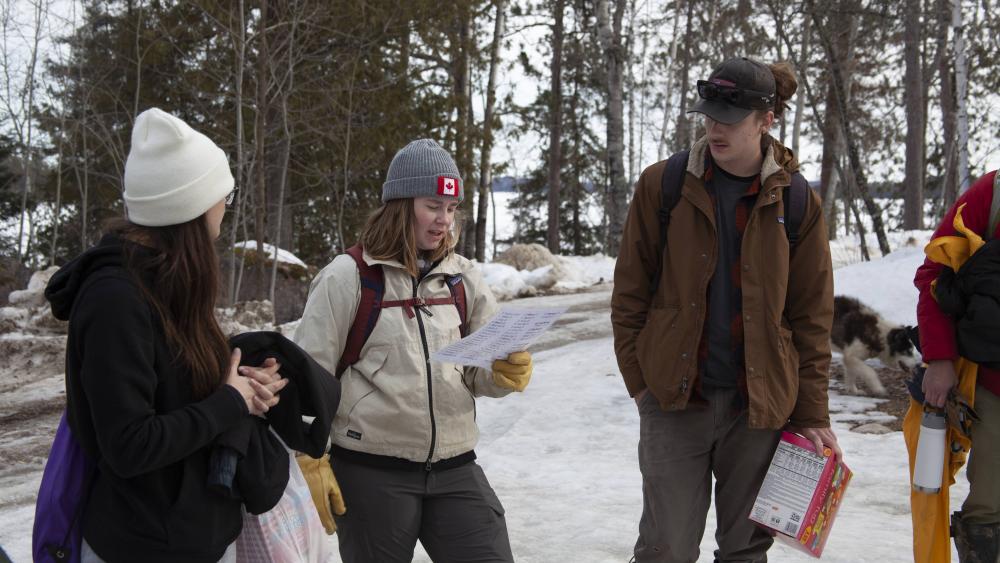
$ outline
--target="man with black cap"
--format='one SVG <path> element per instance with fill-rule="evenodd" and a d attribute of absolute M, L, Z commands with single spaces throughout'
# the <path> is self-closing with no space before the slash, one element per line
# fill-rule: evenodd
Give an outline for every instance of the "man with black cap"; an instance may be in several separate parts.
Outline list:
<path fill-rule="evenodd" d="M 704 114 L 706 134 L 688 150 L 647 168 L 639 179 L 626 222 L 615 272 L 612 314 L 617 359 L 629 394 L 635 399 L 640 415 L 639 463 L 643 478 L 644 507 L 634 552 L 636 562 L 696 562 L 715 477 L 717 561 L 763 562 L 773 539 L 747 519 L 782 429 L 797 431 L 812 441 L 818 452 L 826 448 L 841 456 L 828 416 L 827 393 L 833 302 L 832 266 L 820 199 L 797 174 L 798 164 L 793 154 L 767 133 L 775 119 L 780 119 L 797 84 L 788 64 L 765 65 L 742 57 L 723 62 L 707 80 L 698 81 L 699 102 L 690 111 Z"/>

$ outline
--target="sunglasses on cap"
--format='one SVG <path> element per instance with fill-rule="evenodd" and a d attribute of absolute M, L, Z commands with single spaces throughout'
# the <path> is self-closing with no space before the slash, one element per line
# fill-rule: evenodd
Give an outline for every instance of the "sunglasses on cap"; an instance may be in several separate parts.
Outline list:
<path fill-rule="evenodd" d="M 239 190 L 239 187 L 234 187 L 225 197 L 225 205 L 230 206 L 234 202 Z"/>
<path fill-rule="evenodd" d="M 775 94 L 723 85 L 712 81 L 698 80 L 697 85 L 698 93 L 701 98 L 710 101 L 719 101 L 727 104 L 746 109 L 757 109 L 761 110 L 772 109 L 774 105 Z"/>

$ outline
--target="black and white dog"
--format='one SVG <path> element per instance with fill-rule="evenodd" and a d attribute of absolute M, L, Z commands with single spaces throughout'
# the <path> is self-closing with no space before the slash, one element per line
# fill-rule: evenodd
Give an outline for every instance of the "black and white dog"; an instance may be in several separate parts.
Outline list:
<path fill-rule="evenodd" d="M 833 349 L 843 354 L 845 373 L 845 391 L 850 394 L 859 394 L 858 379 L 862 380 L 867 388 L 874 394 L 885 395 L 886 391 L 875 370 L 865 363 L 865 359 L 878 358 L 887 367 L 898 367 L 908 372 L 921 362 L 920 357 L 909 337 L 909 327 L 892 325 L 876 312 L 852 297 L 836 296 L 834 300 L 834 318 L 831 339 Z"/>

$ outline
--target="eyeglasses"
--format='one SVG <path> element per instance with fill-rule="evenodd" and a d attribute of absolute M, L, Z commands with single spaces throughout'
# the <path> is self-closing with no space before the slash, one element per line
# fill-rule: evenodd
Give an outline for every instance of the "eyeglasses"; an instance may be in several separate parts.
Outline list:
<path fill-rule="evenodd" d="M 721 85 L 710 81 L 698 80 L 697 87 L 699 96 L 707 101 L 718 100 L 728 104 L 746 109 L 771 109 L 774 104 L 775 94 L 740 88 Z"/>
<path fill-rule="evenodd" d="M 238 187 L 234 187 L 226 196 L 224 201 L 226 206 L 230 206 L 235 200 L 238 193 L 239 189 Z"/>

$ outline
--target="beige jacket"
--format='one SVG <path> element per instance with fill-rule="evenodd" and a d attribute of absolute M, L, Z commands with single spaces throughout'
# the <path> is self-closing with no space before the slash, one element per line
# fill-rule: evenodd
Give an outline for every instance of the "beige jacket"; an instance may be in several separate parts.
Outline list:
<path fill-rule="evenodd" d="M 342 399 L 332 427 L 332 442 L 341 447 L 359 452 L 396 457 L 418 462 L 435 462 L 473 450 L 479 436 L 475 416 L 475 396 L 501 397 L 511 392 L 494 384 L 490 370 L 430 361 L 431 353 L 460 338 L 460 322 L 457 308 L 451 304 L 429 306 L 430 313 L 418 311 L 414 318 L 408 318 L 402 307 L 382 308 L 378 322 L 361 352 L 359 361 L 342 374 Z M 293 339 L 329 371 L 334 374 L 360 301 L 360 275 L 352 257 L 340 254 L 313 281 L 300 325 Z M 470 332 L 482 327 L 497 311 L 496 301 L 473 262 L 456 254 L 444 259 L 417 284 L 398 262 L 377 260 L 364 253 L 367 264 L 382 264 L 385 275 L 385 301 L 403 300 L 417 296 L 427 299 L 451 296 L 445 277 L 461 273 L 465 283 Z"/>

